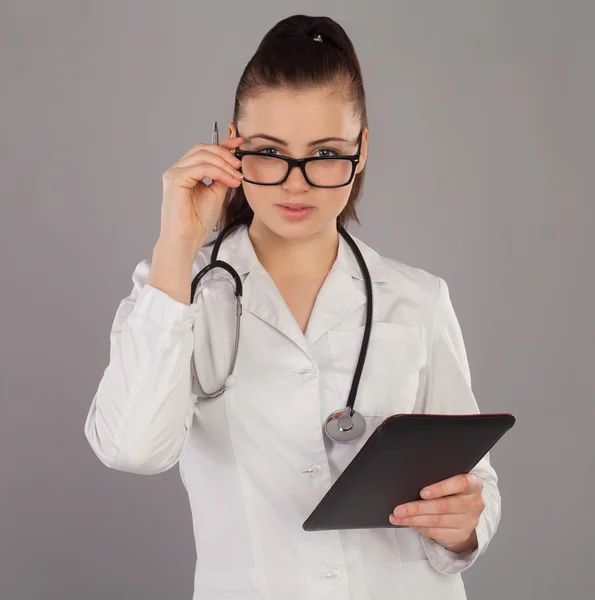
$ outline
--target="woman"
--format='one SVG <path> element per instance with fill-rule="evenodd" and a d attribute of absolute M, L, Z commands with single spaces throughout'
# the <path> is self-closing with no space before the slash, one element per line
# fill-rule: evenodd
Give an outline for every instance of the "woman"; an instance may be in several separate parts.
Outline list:
<path fill-rule="evenodd" d="M 198 143 L 165 173 L 160 235 L 150 260 L 141 261 L 134 272 L 132 293 L 121 302 L 112 327 L 110 359 L 87 417 L 85 433 L 98 458 L 110 468 L 142 474 L 161 473 L 178 463 L 191 505 L 196 546 L 195 598 L 311 599 L 316 598 L 399 599 L 466 598 L 461 574 L 484 552 L 501 518 L 497 477 L 487 454 L 471 473 L 431 485 L 432 497 L 405 505 L 403 520 L 387 514 L 387 528 L 306 532 L 302 523 L 384 417 L 397 413 L 477 413 L 463 340 L 444 279 L 382 256 L 354 237 L 372 277 L 374 321 L 355 408 L 365 417 L 366 433 L 353 444 L 331 443 L 322 430 L 327 414 L 345 406 L 362 338 L 367 303 L 362 271 L 337 227 L 357 218 L 355 207 L 361 193 L 368 150 L 366 103 L 358 58 L 346 33 L 334 20 L 297 15 L 280 21 L 267 33 L 240 79 L 227 139 L 218 144 Z M 191 281 L 209 262 L 213 245 L 205 243 L 217 222 L 224 227 L 241 218 L 246 222 L 224 239 L 217 257 L 235 267 L 243 284 L 243 308 L 238 353 L 233 375 L 226 379 L 233 354 L 236 305 L 232 278 L 222 269 L 209 270 L 191 299 Z M 339 157 L 350 159 L 307 162 L 305 169 L 291 168 L 281 157 Z M 224 380 L 228 386 L 219 398 L 203 401 L 198 397 L 218 389 Z"/>

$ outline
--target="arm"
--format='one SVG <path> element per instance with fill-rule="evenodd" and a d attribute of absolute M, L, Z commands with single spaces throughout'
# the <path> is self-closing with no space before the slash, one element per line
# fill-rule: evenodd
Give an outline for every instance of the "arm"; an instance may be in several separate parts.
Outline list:
<path fill-rule="evenodd" d="M 437 301 L 434 312 L 428 363 L 421 374 L 419 389 L 414 412 L 442 414 L 471 414 L 480 412 L 472 390 L 470 371 L 462 334 L 450 297 L 448 287 L 445 281 L 438 277 Z M 458 553 L 451 552 L 427 536 L 422 536 L 422 542 L 427 555 L 433 567 L 441 573 L 456 573 L 466 570 L 484 553 L 498 526 L 501 513 L 501 497 L 497 486 L 498 480 L 496 472 L 491 466 L 488 452 L 471 471 L 483 480 L 483 497 L 485 506 L 476 529 L 477 541 L 477 548 Z"/>
<path fill-rule="evenodd" d="M 177 461 L 184 447 L 194 413 L 191 392 L 191 370 L 190 363 L 194 340 L 192 329 L 196 306 L 189 304 L 193 269 L 193 254 L 180 247 L 156 242 L 152 260 L 144 260 L 138 264 L 132 277 L 133 289 L 130 295 L 121 301 L 113 322 L 110 337 L 110 358 L 91 405 L 84 428 L 87 440 L 102 463 L 113 469 L 141 474 L 155 474 L 171 468 Z"/>

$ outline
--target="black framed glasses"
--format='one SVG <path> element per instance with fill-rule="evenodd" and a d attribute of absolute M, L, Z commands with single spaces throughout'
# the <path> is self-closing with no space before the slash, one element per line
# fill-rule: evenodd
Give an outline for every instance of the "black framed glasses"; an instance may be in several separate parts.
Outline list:
<path fill-rule="evenodd" d="M 324 157 L 310 157 L 298 159 L 283 156 L 267 154 L 260 151 L 250 151 L 235 149 L 234 154 L 242 163 L 239 171 L 244 175 L 243 181 L 258 185 L 279 185 L 285 182 L 294 167 L 299 167 L 309 185 L 324 188 L 335 188 L 349 185 L 353 179 L 360 156 L 363 134 L 363 127 L 359 135 L 357 153 L 352 155 L 339 155 Z M 239 137 L 239 132 L 236 128 L 236 132 Z"/>

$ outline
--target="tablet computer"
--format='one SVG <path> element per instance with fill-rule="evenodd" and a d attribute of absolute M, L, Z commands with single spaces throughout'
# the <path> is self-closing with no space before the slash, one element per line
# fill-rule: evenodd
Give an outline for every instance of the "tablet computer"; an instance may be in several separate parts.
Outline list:
<path fill-rule="evenodd" d="M 389 515 L 397 505 L 421 499 L 420 492 L 425 487 L 456 475 L 470 472 L 495 444 L 515 423 L 515 417 L 509 413 L 492 414 L 449 415 L 437 414 L 398 414 L 387 417 L 375 430 L 301 526 L 307 531 L 338 529 L 385 528 L 404 527 L 389 523 Z"/>

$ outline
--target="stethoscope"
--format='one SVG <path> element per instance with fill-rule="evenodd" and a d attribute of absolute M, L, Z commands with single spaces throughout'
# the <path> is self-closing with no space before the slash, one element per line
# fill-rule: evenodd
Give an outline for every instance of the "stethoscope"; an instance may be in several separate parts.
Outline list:
<path fill-rule="evenodd" d="M 361 439 L 366 429 L 366 423 L 361 414 L 353 409 L 367 351 L 371 329 L 373 298 L 371 278 L 365 261 L 355 242 L 343 227 L 339 225 L 338 230 L 353 251 L 364 277 L 366 289 L 366 321 L 359 355 L 350 390 L 346 407 L 336 410 L 325 419 L 324 430 L 326 434 L 332 441 L 343 443 L 351 443 Z M 236 318 L 234 350 L 228 377 L 233 374 L 238 351 L 242 303 L 243 285 L 240 277 L 236 270 L 225 261 L 216 259 L 222 242 L 236 227 L 250 224 L 250 219 L 239 219 L 226 226 L 218 236 L 215 242 L 211 256 L 210 263 L 206 266 L 194 277 L 191 287 L 191 299 L 193 299 L 200 279 L 210 270 L 217 267 L 223 268 L 230 273 L 235 282 L 234 292 L 236 299 Z M 216 398 L 226 390 L 228 384 L 224 383 L 217 391 L 203 395 L 196 394 L 198 398 L 206 400 Z M 193 351 L 191 361 L 195 377 L 198 382 Z"/>
<path fill-rule="evenodd" d="M 325 421 L 324 430 L 327 436 L 333 441 L 343 443 L 350 443 L 359 440 L 363 435 L 366 429 L 366 423 L 361 414 L 353 409 L 367 351 L 371 328 L 373 295 L 370 275 L 364 259 L 355 242 L 343 227 L 339 225 L 338 230 L 353 251 L 364 277 L 366 289 L 366 321 L 359 356 L 350 390 L 346 407 L 335 411 L 329 415 Z M 236 318 L 234 350 L 228 377 L 233 374 L 237 356 L 239 342 L 240 324 L 242 309 L 243 284 L 239 275 L 235 269 L 225 261 L 217 260 L 219 249 L 224 239 L 237 227 L 250 224 L 251 218 L 233 221 L 220 232 L 215 242 L 211 256 L 210 263 L 206 266 L 194 277 L 191 287 L 191 299 L 193 299 L 200 279 L 210 270 L 217 267 L 223 268 L 230 273 L 235 282 L 234 292 L 236 299 Z M 216 398 L 226 390 L 228 384 L 224 383 L 217 391 L 203 395 L 196 394 L 198 398 L 206 400 Z M 193 351 L 191 361 L 195 377 L 198 382 Z"/>

